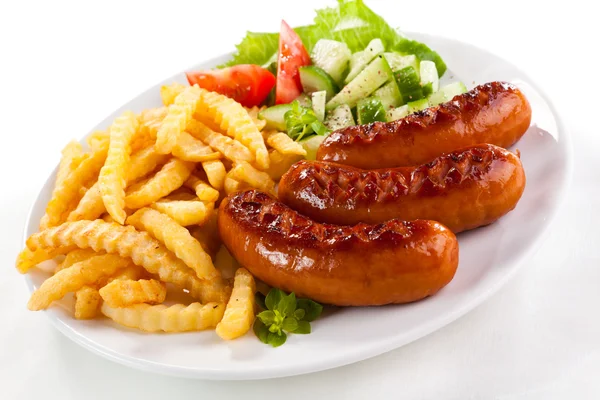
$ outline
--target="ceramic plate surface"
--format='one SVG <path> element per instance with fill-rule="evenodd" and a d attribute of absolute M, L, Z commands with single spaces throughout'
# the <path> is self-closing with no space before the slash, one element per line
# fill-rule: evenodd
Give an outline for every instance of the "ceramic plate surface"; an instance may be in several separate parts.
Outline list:
<path fill-rule="evenodd" d="M 381 307 L 336 309 L 313 323 L 313 333 L 309 335 L 290 335 L 285 346 L 275 349 L 260 343 L 252 333 L 232 342 L 223 341 L 212 331 L 184 334 L 147 334 L 121 328 L 107 320 L 79 321 L 71 317 L 72 298 L 64 299 L 46 312 L 52 323 L 63 333 L 77 343 L 106 358 L 139 369 L 169 375 L 208 379 L 257 379 L 295 375 L 327 369 L 363 360 L 402 346 L 426 335 L 455 320 L 484 301 L 504 284 L 527 261 L 540 245 L 565 193 L 571 170 L 572 157 L 569 136 L 551 103 L 523 72 L 503 59 L 470 45 L 438 37 L 413 34 L 408 36 L 426 43 L 441 54 L 449 67 L 444 80 L 462 80 L 470 88 L 478 84 L 496 80 L 509 81 L 519 86 L 530 100 L 533 111 L 532 126 L 515 148 L 519 149 L 527 177 L 526 190 L 516 209 L 499 221 L 487 227 L 460 234 L 460 264 L 454 280 L 435 296 L 413 304 Z M 106 129 L 113 119 L 127 109 L 138 112 L 142 109 L 161 105 L 159 85 L 176 81 L 187 84 L 183 71 L 151 88 L 117 110 L 91 130 Z M 31 210 L 25 229 L 25 237 L 35 232 L 50 196 L 54 177 L 52 173 L 42 189 Z M 47 277 L 37 270 L 25 278 L 32 292 Z M 230 54 L 197 65 L 190 69 L 211 68 L 227 59 Z M 372 329 L 375 325 L 386 329 Z"/>

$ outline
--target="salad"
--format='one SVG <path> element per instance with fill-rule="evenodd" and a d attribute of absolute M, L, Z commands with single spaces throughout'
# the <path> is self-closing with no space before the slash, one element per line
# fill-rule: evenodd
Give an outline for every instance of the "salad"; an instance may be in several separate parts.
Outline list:
<path fill-rule="evenodd" d="M 261 105 L 268 107 L 259 112 L 259 118 L 265 120 L 268 128 L 284 132 L 297 141 L 307 150 L 307 159 L 314 159 L 317 148 L 330 132 L 353 125 L 397 120 L 417 111 L 448 101 L 456 95 L 466 92 L 466 86 L 459 81 L 440 87 L 440 77 L 446 72 L 446 66 L 440 55 L 422 43 L 406 38 L 365 5 L 362 0 L 338 0 L 337 7 L 317 10 L 314 24 L 293 29 L 282 20 L 280 33 L 261 33 L 249 32 L 238 46 L 233 58 L 216 70 L 187 73 L 189 83 L 229 96 L 248 107 Z"/>

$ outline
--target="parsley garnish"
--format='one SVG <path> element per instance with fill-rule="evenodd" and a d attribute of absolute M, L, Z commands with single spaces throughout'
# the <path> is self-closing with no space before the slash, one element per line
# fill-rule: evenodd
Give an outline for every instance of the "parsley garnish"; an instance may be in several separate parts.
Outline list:
<path fill-rule="evenodd" d="M 329 131 L 325 125 L 321 121 L 320 122 L 311 108 L 301 106 L 299 102 L 296 100 L 291 103 L 292 109 L 288 111 L 284 114 L 284 118 L 286 125 L 287 134 L 293 139 L 297 141 L 301 140 L 305 136 L 310 135 L 314 133 L 318 135 L 326 135 Z"/>

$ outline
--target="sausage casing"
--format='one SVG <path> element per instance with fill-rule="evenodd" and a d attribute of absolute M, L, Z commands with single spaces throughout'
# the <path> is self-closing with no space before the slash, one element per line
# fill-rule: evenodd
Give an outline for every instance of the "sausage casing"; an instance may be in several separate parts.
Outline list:
<path fill-rule="evenodd" d="M 382 224 L 372 225 L 339 226 L 317 223 L 261 192 L 248 191 L 234 194 L 225 199 L 220 206 L 218 222 L 220 234 L 223 242 L 236 259 L 255 276 L 270 285 L 323 303 L 344 306 L 362 306 L 412 302 L 434 294 L 452 280 L 458 264 L 458 243 L 454 234 L 438 222 L 421 220 L 407 222 L 392 220 Z"/>

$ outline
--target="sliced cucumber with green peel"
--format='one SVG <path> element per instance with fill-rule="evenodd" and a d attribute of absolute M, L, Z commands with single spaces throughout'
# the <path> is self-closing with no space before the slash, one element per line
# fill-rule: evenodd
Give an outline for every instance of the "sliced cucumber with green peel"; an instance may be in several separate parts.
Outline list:
<path fill-rule="evenodd" d="M 346 104 L 351 108 L 355 106 L 360 99 L 367 97 L 389 80 L 393 79 L 393 74 L 387 62 L 384 57 L 380 55 L 375 58 L 358 76 L 348 84 L 335 96 L 326 104 L 326 109 L 331 110 L 342 104 Z"/>
<path fill-rule="evenodd" d="M 343 83 L 344 75 L 348 69 L 349 62 L 351 57 L 351 52 L 346 44 L 338 41 L 326 39 L 320 39 L 313 48 L 311 55 L 311 59 L 314 65 L 322 69 L 331 76 L 332 79 L 339 84 Z"/>
<path fill-rule="evenodd" d="M 439 79 L 437 70 L 434 62 L 425 60 L 420 63 L 420 81 L 423 88 L 424 95 L 426 96 L 439 90 Z"/>
<path fill-rule="evenodd" d="M 357 105 L 357 109 L 358 121 L 359 125 L 367 124 L 378 121 L 383 122 L 387 121 L 386 113 L 383 105 L 380 99 L 376 97 L 371 97 L 360 100 Z"/>
<path fill-rule="evenodd" d="M 433 106 L 452 100 L 453 97 L 467 92 L 466 86 L 461 82 L 454 82 L 440 88 L 440 90 L 432 94 L 429 98 L 429 103 Z"/>
<path fill-rule="evenodd" d="M 320 145 L 327 136 L 321 135 L 314 135 L 309 137 L 298 142 L 306 150 L 307 154 L 305 158 L 308 160 L 315 160 L 317 151 Z"/>
<path fill-rule="evenodd" d="M 395 72 L 407 67 L 414 67 L 415 71 L 419 71 L 419 62 L 418 58 L 414 55 L 402 55 L 398 53 L 391 52 L 383 53 L 391 69 Z"/>
<path fill-rule="evenodd" d="M 402 95 L 403 101 L 405 103 L 422 99 L 424 97 L 420 83 L 419 77 L 416 71 L 413 67 L 409 66 L 402 69 L 398 71 L 394 72 L 394 76 L 399 89 Z"/>
<path fill-rule="evenodd" d="M 429 107 L 430 107 L 429 101 L 426 99 L 420 99 L 420 100 L 409 102 L 406 105 L 408 106 L 408 110 L 409 114 L 425 109 Z"/>
<path fill-rule="evenodd" d="M 373 93 L 373 96 L 379 98 L 383 106 L 386 111 L 399 106 L 403 104 L 402 96 L 395 81 L 396 80 L 391 80 Z"/>
<path fill-rule="evenodd" d="M 298 68 L 301 83 L 305 94 L 309 95 L 315 92 L 325 91 L 327 95 L 327 100 L 331 99 L 338 91 L 337 85 L 329 74 L 322 69 L 316 66 L 304 66 Z"/>
<path fill-rule="evenodd" d="M 301 93 L 295 100 L 296 102 L 297 100 L 301 107 L 311 108 L 312 106 L 312 102 L 310 96 L 304 93 Z"/>
<path fill-rule="evenodd" d="M 366 46 L 365 50 L 354 53 L 350 59 L 350 70 L 348 74 L 345 79 L 346 84 L 353 80 L 375 57 L 381 54 L 385 51 L 384 45 L 380 39 L 374 39 Z"/>
<path fill-rule="evenodd" d="M 326 91 L 320 91 L 312 93 L 311 97 L 312 103 L 312 109 L 316 116 L 319 121 L 323 122 L 325 115 Z"/>
<path fill-rule="evenodd" d="M 324 125 L 329 129 L 333 131 L 355 125 L 355 121 L 350 108 L 347 104 L 343 104 L 328 112 L 326 117 L 324 121 Z"/>
<path fill-rule="evenodd" d="M 387 116 L 388 121 L 394 121 L 403 118 L 409 114 L 409 107 L 408 105 L 405 105 L 398 107 L 388 111 Z"/>
<path fill-rule="evenodd" d="M 258 118 L 266 121 L 266 128 L 276 129 L 280 131 L 286 131 L 286 125 L 284 116 L 286 112 L 292 109 L 292 106 L 289 104 L 283 104 L 279 105 L 276 105 L 265 109 L 258 114 Z"/>

